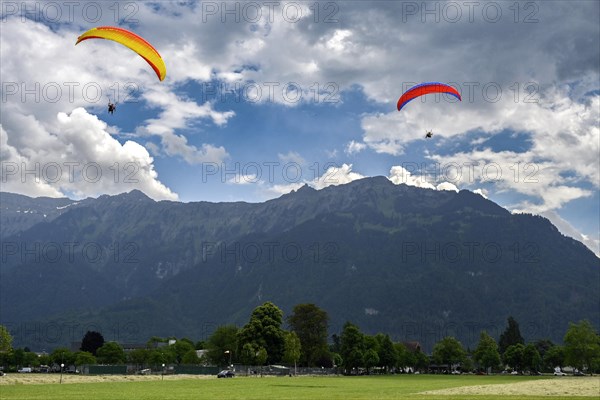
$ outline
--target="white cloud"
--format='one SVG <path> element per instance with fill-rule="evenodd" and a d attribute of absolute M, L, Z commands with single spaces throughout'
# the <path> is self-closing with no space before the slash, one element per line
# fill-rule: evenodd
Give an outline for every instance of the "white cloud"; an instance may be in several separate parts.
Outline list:
<path fill-rule="evenodd" d="M 306 160 L 298 153 L 293 151 L 289 151 L 287 154 L 278 153 L 278 157 L 280 161 L 287 164 L 288 163 L 295 163 L 302 166 L 306 164 Z"/>
<path fill-rule="evenodd" d="M 479 194 L 481 196 L 486 199 L 488 199 L 487 194 L 487 190 L 479 188 L 474 190 L 473 189 L 473 193 Z"/>
<path fill-rule="evenodd" d="M 332 167 L 328 168 L 326 172 L 321 176 L 314 180 L 310 182 L 311 186 L 318 190 L 332 185 L 336 186 L 341 185 L 352 182 L 353 181 L 366 177 L 358 173 L 352 171 L 352 164 L 347 164 L 343 163 L 341 167 Z"/>
<path fill-rule="evenodd" d="M 235 14 L 223 24 L 221 12 L 208 16 L 200 3 L 157 2 L 139 4 L 136 31 L 150 40 L 167 61 L 167 80 L 159 83 L 147 64 L 128 50 L 111 42 L 83 43 L 74 48 L 75 40 L 86 20 L 51 28 L 36 22 L 10 18 L 3 22 L 0 44 L 3 82 L 31 85 L 58 83 L 67 94 L 66 82 L 80 82 L 71 101 L 64 95 L 58 102 L 22 100 L 20 92 L 3 105 L 4 150 L 11 157 L 34 157 L 39 149 L 65 145 L 47 132 L 60 132 L 56 114 L 84 106 L 91 114 L 105 107 L 104 94 L 96 103 L 83 98 L 81 85 L 96 82 L 105 93 L 118 82 L 120 89 L 135 76 L 140 88 L 137 100 L 157 108 L 159 114 L 134 133 L 152 136 L 161 147 L 145 144 L 154 155 L 180 156 L 189 163 L 224 160 L 229 154 L 219 143 L 198 143 L 188 134 L 197 122 L 208 121 L 219 127 L 235 116 L 230 112 L 215 111 L 211 103 L 197 103 L 180 95 L 184 82 L 202 83 L 214 78 L 229 82 L 279 83 L 279 88 L 293 81 L 303 89 L 302 102 L 314 99 L 311 89 L 316 81 L 320 95 L 327 84 L 333 83 L 340 93 L 356 87 L 378 106 L 390 106 L 387 114 L 363 115 L 361 123 L 364 133 L 361 143 L 381 154 L 402 155 L 407 145 L 423 139 L 425 129 L 433 129 L 437 146 L 469 132 L 483 132 L 482 137 L 471 140 L 472 149 L 448 150 L 429 157 L 440 163 L 476 161 L 501 165 L 503 176 L 494 182 L 483 178 L 480 170 L 477 177 L 446 180 L 459 187 L 485 184 L 491 195 L 502 192 L 514 192 L 528 197 L 511 208 L 541 212 L 557 209 L 575 199 L 585 197 L 600 187 L 599 144 L 600 97 L 598 91 L 600 50 L 592 40 L 599 36 L 598 2 L 545 2 L 537 11 L 538 24 L 515 23 L 509 4 L 498 3 L 504 13 L 496 24 L 483 19 L 479 5 L 474 22 L 467 21 L 470 12 L 462 6 L 462 17 L 459 23 L 432 22 L 431 15 L 422 15 L 424 4 L 418 4 L 416 16 L 405 15 L 399 2 L 381 2 L 375 7 L 367 2 L 340 2 L 331 22 L 325 22 L 326 9 L 315 15 L 310 3 L 293 3 L 301 8 L 302 18 L 292 22 L 283 17 L 284 1 L 271 10 L 263 6 L 260 20 L 235 22 Z M 463 102 L 413 102 L 399 114 L 394 103 L 408 84 L 434 80 L 460 83 Z M 505 129 L 527 134 L 532 146 L 525 151 L 481 149 L 486 139 Z M 503 93 L 499 101 L 491 103 L 482 90 L 486 84 L 498 84 Z M 295 106 L 284 98 L 281 90 L 275 90 L 273 99 L 264 95 L 260 100 Z M 525 84 L 534 81 L 534 96 L 540 103 L 526 103 Z M 106 8 L 99 25 L 112 25 L 113 10 Z M 516 180 L 510 167 L 518 161 L 520 174 Z M 427 185 L 427 181 L 413 175 L 414 185 Z M 39 144 L 34 151 L 27 147 L 30 140 Z M 106 127 L 105 132 L 118 133 L 117 128 Z M 475 83 L 472 94 L 466 82 Z M 528 162 L 534 169 L 524 169 Z"/>
<path fill-rule="evenodd" d="M 412 173 L 402 166 L 393 166 L 390 170 L 388 179 L 393 183 L 397 185 L 402 184 L 406 184 L 407 186 L 411 186 L 435 190 L 446 190 L 458 192 L 459 190 L 455 184 L 445 181 L 435 185 L 431 182 L 428 181 L 426 177 L 412 174 Z"/>
<path fill-rule="evenodd" d="M 154 168 L 153 161 L 145 148 L 132 141 L 127 141 L 122 145 L 106 131 L 107 124 L 82 108 L 77 108 L 70 114 L 58 113 L 56 127 L 51 132 L 39 127 L 32 135 L 26 126 L 10 135 L 0 126 L 2 150 L 2 190 L 34 196 L 47 196 L 56 197 L 68 195 L 80 198 L 89 196 L 94 197 L 104 194 L 116 194 L 138 189 L 155 199 L 177 200 L 177 195 L 158 180 L 158 175 Z M 19 147 L 12 145 L 12 137 L 20 136 Z"/>
<path fill-rule="evenodd" d="M 209 59 L 226 80 L 286 83 L 296 82 L 305 90 L 315 83 L 334 82 L 341 92 L 358 84 L 369 99 L 391 106 L 388 114 L 365 115 L 361 122 L 364 134 L 362 143 L 352 141 L 345 149 L 348 155 L 363 150 L 362 144 L 381 154 L 401 155 L 408 143 L 424 139 L 425 130 L 434 129 L 435 138 L 448 139 L 475 131 L 484 132 L 484 137 L 473 139 L 471 146 L 480 146 L 487 137 L 504 130 L 528 133 L 532 146 L 525 155 L 504 150 L 488 157 L 503 166 L 504 175 L 498 182 L 485 182 L 494 187 L 493 193 L 510 189 L 533 198 L 519 205 L 539 212 L 559 207 L 574 199 L 589 195 L 589 191 L 578 187 L 581 182 L 590 182 L 596 187 L 600 186 L 598 113 L 600 97 L 596 95 L 582 101 L 584 93 L 598 89 L 598 46 L 587 46 L 583 52 L 573 43 L 585 43 L 600 32 L 596 19 L 598 4 L 578 3 L 582 7 L 575 9 L 567 3 L 555 2 L 540 8 L 543 20 L 536 24 L 515 24 L 508 9 L 503 7 L 503 18 L 493 24 L 478 14 L 474 22 L 466 21 L 468 13 L 466 9 L 459 24 L 441 20 L 432 30 L 430 16 L 405 16 L 397 2 L 373 7 L 364 2 L 340 3 L 339 16 L 343 15 L 345 24 L 312 23 L 315 9 L 301 3 L 302 19 L 293 23 L 283 17 L 284 2 L 273 9 L 273 21 L 267 21 L 266 14 L 254 24 L 220 22 L 219 15 L 195 31 L 197 48 L 187 53 L 192 57 Z M 463 95 L 463 101 L 459 103 L 429 95 L 426 104 L 416 100 L 401 112 L 395 111 L 395 101 L 411 84 L 430 80 L 457 83 Z M 508 167 L 517 160 L 539 166 L 540 183 L 510 183 Z M 475 160 L 484 150 L 474 150 L 433 158 L 439 162 Z M 179 17 L 177 21 L 183 32 L 191 32 L 201 10 L 197 8 Z M 464 54 L 485 54 L 476 62 L 465 62 Z M 161 22 L 169 44 L 176 33 L 167 32 L 168 18 Z M 214 44 L 201 40 L 209 33 L 216 38 Z M 277 89 L 273 101 L 286 103 Z M 475 183 L 461 180 L 449 182 L 461 186 Z M 574 176 L 575 181 L 560 178 L 567 174 Z M 440 54 L 433 64 L 429 54 Z M 496 88 L 500 90 L 498 102 L 494 97 Z M 398 25 L 398 18 L 403 18 L 404 24 Z M 527 90 L 533 90 L 533 95 L 528 97 Z"/>
<path fill-rule="evenodd" d="M 352 36 L 352 31 L 343 29 L 339 29 L 335 30 L 331 36 L 331 38 L 325 41 L 325 46 L 329 49 L 338 53 L 342 53 L 351 44 L 346 39 Z"/>
<path fill-rule="evenodd" d="M 8 136 L 1 124 L 0 126 L 0 155 L 1 169 L 0 176 L 3 191 L 19 193 L 33 197 L 43 196 L 54 197 L 62 197 L 62 193 L 56 188 L 35 176 L 27 175 L 23 176 L 23 170 L 27 169 L 28 162 L 28 158 L 20 154 L 16 148 L 8 144 Z M 40 172 L 38 175 L 41 175 L 41 168 L 39 168 Z"/>
<path fill-rule="evenodd" d="M 334 150 L 325 150 L 325 153 L 328 158 L 333 159 L 337 158 L 338 154 L 338 150 L 336 149 L 332 149 Z"/>
<path fill-rule="evenodd" d="M 236 113 L 232 111 L 218 112 L 213 109 L 211 104 L 207 102 L 202 105 L 190 100 L 184 100 L 178 97 L 173 93 L 164 89 L 150 91 L 144 94 L 144 99 L 152 106 L 159 107 L 164 110 L 158 114 L 158 118 L 152 118 L 145 121 L 145 125 L 136 129 L 136 134 L 144 136 L 150 135 L 160 137 L 166 156 L 180 156 L 190 164 L 195 164 L 207 162 L 221 163 L 229 156 L 224 147 L 207 144 L 203 144 L 199 147 L 188 144 L 187 137 L 174 133 L 178 129 L 189 128 L 190 123 L 198 119 L 210 118 L 217 125 L 223 125 Z"/>
<path fill-rule="evenodd" d="M 270 197 L 273 196 L 280 196 L 289 193 L 302 187 L 305 183 L 289 183 L 287 184 L 276 184 L 269 187 L 265 189 L 265 194 Z"/>
<path fill-rule="evenodd" d="M 436 190 L 442 190 L 459 192 L 459 189 L 453 184 L 449 182 L 442 182 L 436 186 Z"/>
<path fill-rule="evenodd" d="M 346 154 L 350 155 L 358 153 L 365 149 L 367 146 L 366 144 L 358 142 L 357 142 L 353 140 L 347 144 L 345 151 Z"/>
<path fill-rule="evenodd" d="M 558 209 L 568 202 L 579 198 L 591 196 L 592 192 L 574 185 L 575 184 L 561 174 L 570 171 L 566 169 L 562 171 L 556 167 L 560 161 L 536 161 L 538 158 L 533 151 L 519 153 L 511 151 L 503 151 L 495 152 L 489 149 L 484 149 L 444 156 L 435 155 L 431 156 L 437 163 L 441 178 L 445 178 L 453 183 L 462 187 L 484 184 L 493 185 L 495 194 L 508 191 L 525 195 L 525 199 L 509 207 L 511 210 L 538 213 L 554 209 Z"/>
<path fill-rule="evenodd" d="M 220 146 L 217 147 L 209 144 L 203 144 L 199 147 L 188 144 L 186 136 L 181 135 L 177 135 L 171 132 L 166 132 L 162 135 L 161 142 L 167 155 L 172 156 L 181 156 L 188 164 L 213 163 L 220 163 L 229 156 L 224 147 Z"/>
<path fill-rule="evenodd" d="M 203 59 L 199 51 L 198 46 L 194 41 L 189 39 L 185 42 L 179 41 L 170 44 L 161 50 L 163 59 L 168 60 L 167 70 L 169 81 L 180 82 L 188 80 L 205 81 L 210 80 L 212 71 L 210 62 L 202 61 Z"/>
<path fill-rule="evenodd" d="M 198 121 L 208 120 L 218 126 L 226 124 L 228 119 L 234 116 L 234 111 L 217 112 L 209 102 L 199 105 L 194 101 L 175 95 L 174 91 L 176 82 L 192 79 L 210 79 L 210 68 L 201 66 L 196 60 L 198 49 L 192 44 L 182 46 L 169 55 L 167 80 L 158 82 L 154 73 L 144 60 L 125 48 L 109 41 L 83 42 L 75 47 L 74 43 L 78 33 L 65 26 L 53 31 L 43 24 L 30 19 L 7 18 L 3 25 L 0 47 L 2 51 L 3 103 L 7 117 L 1 122 L 13 146 L 20 148 L 25 146 L 23 135 L 14 133 L 26 126 L 32 129 L 27 136 L 27 140 L 51 140 L 44 131 L 58 129 L 56 117 L 58 113 L 84 107 L 90 112 L 105 111 L 107 96 L 119 102 L 117 113 L 122 113 L 133 107 L 142 107 L 145 103 L 158 110 L 158 116 L 147 120 L 144 126 L 135 129 L 136 135 L 142 134 L 159 136 L 162 149 L 152 148 L 153 153 L 181 157 L 189 163 L 210 162 L 221 162 L 228 155 L 224 147 L 207 143 L 194 145 L 188 144 L 188 138 L 178 131 L 191 128 Z M 135 140 L 135 134 L 121 133 L 117 127 L 106 127 L 108 132 L 129 137 Z M 25 95 L 23 90 L 32 90 L 32 94 Z M 133 89 L 133 95 L 126 92 Z"/>
<path fill-rule="evenodd" d="M 575 239 L 583 243 L 590 249 L 600 258 L 600 237 L 598 236 L 592 238 L 582 234 L 567 221 L 560 216 L 557 212 L 553 211 L 547 211 L 539 214 L 549 219 L 559 230 L 563 234 L 570 237 Z"/>
<path fill-rule="evenodd" d="M 295 182 L 284 184 L 278 184 L 266 187 L 264 191 L 266 195 L 280 195 L 289 193 L 294 190 L 296 190 L 306 184 L 318 190 L 322 189 L 329 186 L 334 186 L 346 184 L 359 179 L 365 178 L 364 175 L 352 171 L 352 164 L 344 164 L 340 167 L 330 167 L 320 176 L 314 179 L 301 182 Z"/>
<path fill-rule="evenodd" d="M 423 178 L 414 176 L 407 170 L 401 166 L 393 166 L 390 170 L 390 175 L 388 179 L 397 185 L 401 184 L 405 184 L 409 186 L 413 186 L 423 188 L 431 189 L 435 189 L 435 186 Z"/>
<path fill-rule="evenodd" d="M 260 184 L 261 186 L 265 182 L 259 179 L 258 178 L 257 174 L 236 174 L 236 175 L 228 180 L 227 181 L 228 184 L 244 185 L 251 184 Z"/>
<path fill-rule="evenodd" d="M 167 62 L 167 85 L 179 84 L 189 80 L 204 82 L 215 76 L 228 81 L 297 83 L 307 90 L 316 82 L 322 85 L 333 82 L 342 91 L 359 84 L 369 99 L 392 106 L 408 81 L 419 82 L 431 80 L 479 83 L 478 93 L 486 83 L 497 82 L 503 86 L 504 97 L 512 96 L 510 85 L 517 82 L 522 85 L 532 80 L 545 84 L 580 79 L 591 74 L 596 80 L 598 51 L 594 46 L 586 46 L 582 52 L 574 43 L 587 43 L 589 38 L 598 36 L 597 5 L 581 2 L 576 10 L 566 2 L 554 2 L 539 8 L 545 18 L 537 24 L 514 23 L 511 10 L 504 5 L 502 18 L 496 23 L 487 22 L 479 11 L 475 21 L 468 21 L 469 9 L 460 3 L 462 17 L 457 24 L 443 20 L 435 24 L 428 15 L 423 23 L 420 15 L 407 16 L 401 3 L 378 4 L 376 8 L 367 2 L 338 3 L 335 8 L 319 9 L 308 3 L 282 2 L 273 7 L 260 3 L 260 17 L 250 22 L 244 13 L 222 15 L 224 4 L 214 3 L 218 10 L 212 15 L 199 3 L 164 2 L 158 3 L 141 3 L 135 17 L 140 22 L 135 30 L 154 44 Z M 151 78 L 152 72 L 141 58 L 122 57 Z M 120 68 L 109 57 L 97 60 L 98 70 L 114 71 Z M 111 56 L 118 46 L 102 46 L 112 52 L 101 50 L 96 46 L 85 47 Z M 106 4 L 103 17 L 108 19 L 115 11 Z M 477 54 L 477 62 L 465 62 L 465 54 Z M 72 43 L 79 32 L 71 32 L 68 40 Z M 274 101 L 286 103 L 279 92 Z M 301 18 L 289 18 L 297 9 Z M 102 20 L 106 25 L 114 25 L 114 21 Z M 424 2 L 418 6 L 420 12 L 426 6 Z M 432 63 L 431 54 L 439 55 Z M 122 49 L 121 56 L 130 51 Z"/>
<path fill-rule="evenodd" d="M 146 142 L 144 146 L 148 149 L 149 153 L 153 156 L 160 156 L 161 154 L 161 150 L 159 146 L 152 142 Z"/>
<path fill-rule="evenodd" d="M 600 118 L 600 96 L 590 96 L 586 102 L 579 103 L 570 98 L 574 90 L 560 89 L 551 89 L 543 93 L 544 102 L 528 104 L 518 104 L 511 100 L 487 104 L 477 109 L 468 107 L 460 112 L 463 116 L 457 118 L 456 113 L 445 112 L 454 104 L 442 104 L 443 113 L 436 108 L 427 119 L 424 109 L 413 107 L 416 111 L 406 113 L 406 117 L 400 117 L 400 113 L 365 117 L 362 124 L 365 129 L 365 143 L 377 150 L 396 155 L 403 151 L 403 145 L 415 140 L 424 140 L 422 135 L 416 134 L 429 125 L 445 127 L 435 135 L 449 138 L 472 131 L 483 131 L 488 138 L 501 130 L 509 130 L 526 133 L 531 144 L 529 149 L 520 152 L 508 150 L 495 151 L 490 148 L 474 148 L 470 150 L 443 154 L 428 153 L 428 157 L 440 165 L 441 171 L 446 166 L 457 165 L 463 173 L 448 180 L 456 185 L 467 186 L 484 183 L 492 186 L 495 193 L 510 191 L 528 196 L 517 204 L 512 205 L 511 209 L 536 213 L 558 209 L 572 200 L 590 196 L 593 192 L 581 186 L 582 183 L 591 183 L 596 188 L 600 187 L 600 129 L 596 123 Z M 476 141 L 477 146 L 483 143 L 481 139 Z"/>

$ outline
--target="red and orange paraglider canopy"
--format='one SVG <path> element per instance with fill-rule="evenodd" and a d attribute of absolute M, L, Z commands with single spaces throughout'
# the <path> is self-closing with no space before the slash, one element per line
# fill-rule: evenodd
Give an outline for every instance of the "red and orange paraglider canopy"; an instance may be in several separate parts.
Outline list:
<path fill-rule="evenodd" d="M 425 82 L 412 87 L 402 94 L 398 101 L 397 106 L 399 112 L 407 103 L 416 98 L 427 94 L 434 93 L 445 93 L 451 95 L 455 97 L 461 102 L 461 96 L 459 92 L 453 87 L 443 83 L 437 82 Z"/>
<path fill-rule="evenodd" d="M 89 39 L 105 39 L 114 41 L 123 45 L 132 50 L 145 59 L 148 64 L 152 67 L 160 81 L 164 80 L 166 73 L 166 67 L 162 58 L 156 49 L 149 43 L 141 37 L 132 32 L 122 28 L 107 26 L 103 26 L 91 29 L 79 36 L 76 45 L 82 41 Z"/>

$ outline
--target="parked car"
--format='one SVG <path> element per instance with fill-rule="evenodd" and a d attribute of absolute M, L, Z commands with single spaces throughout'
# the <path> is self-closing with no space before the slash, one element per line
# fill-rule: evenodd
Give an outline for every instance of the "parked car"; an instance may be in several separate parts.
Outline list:
<path fill-rule="evenodd" d="M 554 374 L 556 376 L 566 376 L 567 374 L 561 371 L 555 371 Z"/>
<path fill-rule="evenodd" d="M 582 372 L 578 370 L 575 370 L 573 374 L 575 376 L 584 376 L 586 375 Z"/>
<path fill-rule="evenodd" d="M 451 374 L 456 375 L 460 375 L 461 373 L 461 371 L 457 370 L 453 370 L 451 373 Z"/>
<path fill-rule="evenodd" d="M 28 373 L 34 371 L 29 367 L 24 367 L 19 370 L 16 372 L 24 373 Z"/>
<path fill-rule="evenodd" d="M 236 375 L 235 374 L 233 371 L 227 370 L 222 370 L 222 371 L 218 373 L 217 377 L 220 378 L 232 378 Z"/>

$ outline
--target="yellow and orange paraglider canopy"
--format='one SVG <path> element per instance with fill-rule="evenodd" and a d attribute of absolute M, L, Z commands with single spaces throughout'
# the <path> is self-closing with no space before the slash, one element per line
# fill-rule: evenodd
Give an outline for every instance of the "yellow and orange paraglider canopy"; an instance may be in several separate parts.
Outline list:
<path fill-rule="evenodd" d="M 153 68 L 160 81 L 163 81 L 166 75 L 166 67 L 162 58 L 156 49 L 141 37 L 127 30 L 121 28 L 108 26 L 104 26 L 91 29 L 79 36 L 76 45 L 84 40 L 97 38 L 111 40 L 121 44 L 132 50 L 146 60 L 149 65 Z"/>

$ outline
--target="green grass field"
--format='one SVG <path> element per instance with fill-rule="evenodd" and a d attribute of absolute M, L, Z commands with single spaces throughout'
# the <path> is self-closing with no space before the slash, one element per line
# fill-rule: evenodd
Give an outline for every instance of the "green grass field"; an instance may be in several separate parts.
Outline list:
<path fill-rule="evenodd" d="M 125 399 L 129 400 L 200 399 L 245 399 L 276 400 L 319 399 L 328 400 L 363 399 L 367 400 L 384 399 L 460 399 L 497 400 L 509 398 L 518 399 L 557 399 L 575 398 L 560 394 L 551 396 L 529 395 L 511 395 L 506 391 L 502 394 L 492 394 L 484 393 L 476 395 L 418 394 L 424 391 L 481 385 L 501 385 L 497 387 L 510 387 L 515 384 L 520 387 L 562 385 L 568 381 L 579 386 L 583 383 L 590 384 L 595 392 L 595 381 L 600 381 L 599 377 L 585 378 L 575 382 L 552 377 L 474 376 L 404 375 L 400 376 L 338 377 L 287 377 L 253 378 L 239 377 L 231 379 L 175 379 L 146 381 L 116 382 L 105 381 L 99 382 L 57 384 L 8 384 L 0 385 L 0 399 L 74 400 L 89 399 Z M 598 396 L 576 396 L 577 399 L 598 399 Z M 545 382 L 535 382 L 546 378 Z"/>

